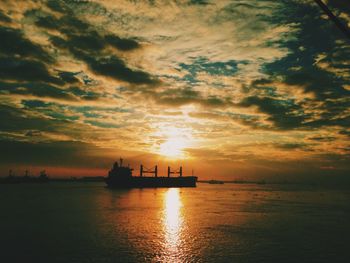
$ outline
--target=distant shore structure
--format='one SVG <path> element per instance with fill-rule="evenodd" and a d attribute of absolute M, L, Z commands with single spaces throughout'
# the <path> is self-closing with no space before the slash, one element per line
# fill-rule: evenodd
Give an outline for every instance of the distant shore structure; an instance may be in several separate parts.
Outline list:
<path fill-rule="evenodd" d="M 224 182 L 219 180 L 209 180 L 208 183 L 211 184 L 224 184 Z"/>
<path fill-rule="evenodd" d="M 27 171 L 26 169 L 23 176 L 15 176 L 15 175 L 12 169 L 10 169 L 9 172 L 8 176 L 4 178 L 1 178 L 0 183 L 10 184 L 25 183 L 44 183 L 49 181 L 49 178 L 45 170 L 40 171 L 39 176 L 32 176 L 31 177 L 30 172 L 27 168 Z"/>
<path fill-rule="evenodd" d="M 139 176 L 133 176 L 132 173 L 133 169 L 129 166 L 123 166 L 123 160 L 124 159 L 120 158 L 120 162 L 115 162 L 112 168 L 109 172 L 106 181 L 107 186 L 110 188 L 147 188 L 170 187 L 196 187 L 197 177 L 192 175 L 193 176 L 183 176 L 183 169 L 181 165 L 178 170 L 172 170 L 170 166 L 168 166 L 167 171 L 167 176 L 158 176 L 158 166 L 156 165 L 151 168 L 146 168 L 141 163 Z M 173 178 L 172 175 L 179 175 Z M 154 176 L 146 176 L 150 174 Z"/>

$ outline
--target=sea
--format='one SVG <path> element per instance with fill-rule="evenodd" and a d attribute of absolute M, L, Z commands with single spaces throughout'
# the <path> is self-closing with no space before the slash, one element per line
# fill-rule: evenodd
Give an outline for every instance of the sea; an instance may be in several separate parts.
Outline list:
<path fill-rule="evenodd" d="M 197 188 L 169 188 L 147 189 L 113 190 L 106 188 L 103 182 L 69 183 L 0 185 L 0 262 L 5 263 L 28 262 L 39 263 L 102 262 L 235 262 L 239 263 L 252 262 L 328 262 L 350 262 L 350 189 L 346 188 L 294 184 L 214 184 L 198 183 Z"/>

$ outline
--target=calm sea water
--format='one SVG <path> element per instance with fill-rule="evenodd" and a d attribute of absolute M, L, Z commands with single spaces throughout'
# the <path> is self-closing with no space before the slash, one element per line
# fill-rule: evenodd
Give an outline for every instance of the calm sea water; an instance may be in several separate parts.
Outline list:
<path fill-rule="evenodd" d="M 313 186 L 279 185 L 238 185 L 232 184 L 218 185 L 198 184 L 198 188 L 192 188 L 113 190 L 106 189 L 102 183 L 52 183 L 44 185 L 0 185 L 0 262 L 172 262 L 350 262 L 350 190 L 317 188 Z"/>

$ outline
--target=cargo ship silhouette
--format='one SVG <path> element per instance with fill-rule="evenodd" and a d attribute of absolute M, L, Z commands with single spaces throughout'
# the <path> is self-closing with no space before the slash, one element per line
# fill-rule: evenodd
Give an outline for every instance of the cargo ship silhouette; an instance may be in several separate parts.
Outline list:
<path fill-rule="evenodd" d="M 115 162 L 106 179 L 106 183 L 108 187 L 113 188 L 147 188 L 170 187 L 196 187 L 197 177 L 192 175 L 193 176 L 183 176 L 181 167 L 176 171 L 171 171 L 171 168 L 168 166 L 167 176 L 158 176 L 158 169 L 157 165 L 151 169 L 148 169 L 140 165 L 140 176 L 133 176 L 132 173 L 133 169 L 128 166 L 123 166 L 123 159 L 120 159 L 120 163 Z M 171 177 L 172 174 L 179 174 L 175 177 Z M 153 176 L 145 176 L 145 174 L 153 174 Z"/>

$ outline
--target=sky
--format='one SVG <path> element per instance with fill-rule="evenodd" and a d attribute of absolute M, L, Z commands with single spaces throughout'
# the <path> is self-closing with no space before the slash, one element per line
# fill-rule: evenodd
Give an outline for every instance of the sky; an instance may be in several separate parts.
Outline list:
<path fill-rule="evenodd" d="M 1 0 L 0 8 L 0 175 L 5 176 L 10 168 L 19 175 L 27 168 L 34 173 L 45 168 L 50 176 L 77 176 L 106 175 L 113 162 L 121 157 L 137 171 L 141 162 L 148 168 L 158 163 L 161 173 L 165 174 L 167 164 L 175 169 L 182 165 L 186 174 L 190 174 L 192 169 L 202 179 L 294 181 L 349 180 L 350 168 L 350 41 L 345 36 L 312 0 L 233 0 L 229 1 L 181 0 L 146 1 L 130 0 L 16 0 Z M 350 26 L 350 6 L 343 0 L 324 1 L 344 25 Z"/>

